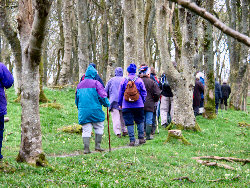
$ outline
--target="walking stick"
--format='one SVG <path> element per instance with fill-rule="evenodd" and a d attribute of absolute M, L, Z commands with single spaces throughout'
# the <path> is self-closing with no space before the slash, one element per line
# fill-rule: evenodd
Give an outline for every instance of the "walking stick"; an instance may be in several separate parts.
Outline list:
<path fill-rule="evenodd" d="M 111 152 L 111 148 L 110 135 L 109 121 L 109 110 L 107 106 L 107 114 L 108 128 L 109 142 L 109 152 Z"/>

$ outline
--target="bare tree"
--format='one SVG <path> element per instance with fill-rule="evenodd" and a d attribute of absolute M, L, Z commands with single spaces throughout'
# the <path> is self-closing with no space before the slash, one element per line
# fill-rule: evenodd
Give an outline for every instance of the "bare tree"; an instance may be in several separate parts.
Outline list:
<path fill-rule="evenodd" d="M 39 0 L 33 1 L 27 0 L 23 0 L 19 2 L 18 28 L 19 30 L 22 53 L 22 68 L 23 72 L 22 83 L 21 102 L 22 110 L 21 137 L 21 141 L 20 150 L 17 159 L 17 161 L 29 163 L 35 165 L 45 165 L 46 161 L 42 149 L 42 138 L 40 122 L 39 109 L 39 66 L 41 59 L 42 45 L 43 39 L 44 41 L 46 23 L 48 18 L 50 7 L 52 2 L 48 0 Z"/>
<path fill-rule="evenodd" d="M 192 103 L 193 101 L 193 94 L 192 90 L 194 85 L 193 67 L 192 58 L 194 54 L 194 48 L 192 31 L 191 22 L 191 17 L 190 13 L 184 13 L 184 17 L 185 19 L 183 25 L 182 55 L 181 58 L 180 71 L 177 71 L 171 61 L 170 56 L 168 50 L 167 39 L 167 35 L 171 21 L 169 15 L 173 14 L 173 6 L 171 11 L 168 5 L 169 2 L 164 0 L 157 0 L 156 3 L 156 17 L 157 39 L 158 43 L 160 52 L 160 56 L 162 64 L 162 69 L 166 74 L 174 95 L 174 116 L 172 121 L 180 128 L 188 129 L 193 130 L 200 130 L 196 123 L 193 111 Z"/>

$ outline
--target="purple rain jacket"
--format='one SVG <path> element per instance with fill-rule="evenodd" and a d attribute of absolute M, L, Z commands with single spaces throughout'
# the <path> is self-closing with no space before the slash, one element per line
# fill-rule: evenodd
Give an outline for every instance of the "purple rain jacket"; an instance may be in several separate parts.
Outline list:
<path fill-rule="evenodd" d="M 142 79 L 138 77 L 135 82 L 135 84 L 140 94 L 139 99 L 135 102 L 131 102 L 125 101 L 124 94 L 128 81 L 128 80 L 124 78 L 120 85 L 119 91 L 119 95 L 118 102 L 119 106 L 122 106 L 122 109 L 129 108 L 142 108 L 144 107 L 144 103 L 146 100 L 147 92 L 144 83 Z M 132 80 L 136 75 L 136 73 L 129 73 L 128 77 Z"/>
<path fill-rule="evenodd" d="M 116 109 L 121 110 L 119 107 L 118 103 L 119 89 L 119 87 L 122 80 L 123 82 L 123 69 L 121 67 L 117 67 L 115 70 L 115 77 L 111 78 L 106 85 L 105 90 L 107 92 L 110 103 L 111 104 L 109 109 L 111 110 L 112 108 Z"/>
<path fill-rule="evenodd" d="M 2 63 L 0 63 L 0 116 L 3 116 L 7 114 L 7 102 L 6 100 L 4 88 L 8 89 L 9 88 L 11 87 L 14 81 L 14 79 L 12 75 L 5 65 Z"/>

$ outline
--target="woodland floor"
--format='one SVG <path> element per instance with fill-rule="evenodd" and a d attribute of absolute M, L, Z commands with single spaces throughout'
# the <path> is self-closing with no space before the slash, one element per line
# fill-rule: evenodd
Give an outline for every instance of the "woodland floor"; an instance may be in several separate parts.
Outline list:
<path fill-rule="evenodd" d="M 0 164 L 0 187 L 117 187 L 250 187 L 249 175 L 250 173 L 249 163 L 236 162 L 230 161 L 216 161 L 220 166 L 206 166 L 198 163 L 191 157 L 208 156 L 233 157 L 244 159 L 249 159 L 250 155 L 250 130 L 249 128 L 250 118 L 248 113 L 244 112 L 230 110 L 221 112 L 220 110 L 216 119 L 212 120 L 203 119 L 200 115 L 197 120 L 203 132 L 183 131 L 183 135 L 193 145 L 187 146 L 176 140 L 164 144 L 168 131 L 160 127 L 160 133 L 154 136 L 154 140 L 148 141 L 143 145 L 135 147 L 126 147 L 129 141 L 128 137 L 117 138 L 114 134 L 112 128 L 112 122 L 110 123 L 111 131 L 111 142 L 112 152 L 108 152 L 108 139 L 107 122 L 105 122 L 105 133 L 102 146 L 106 149 L 106 152 L 100 153 L 94 152 L 88 155 L 83 155 L 83 146 L 81 134 L 65 133 L 57 129 L 59 129 L 65 126 L 77 124 L 77 109 L 74 102 L 75 90 L 71 89 L 54 90 L 46 88 L 44 93 L 51 101 L 55 101 L 64 107 L 59 110 L 49 107 L 40 107 L 41 123 L 43 138 L 43 148 L 50 165 L 47 167 L 33 167 L 23 163 L 17 163 L 15 160 L 19 150 L 20 142 L 21 109 L 20 104 L 13 102 L 16 97 L 13 89 L 7 90 L 8 100 L 8 116 L 10 120 L 5 126 L 4 139 L 2 151 L 4 159 Z M 248 123 L 248 126 L 239 127 L 239 122 Z M 94 150 L 94 137 L 91 140 L 91 150 Z M 234 169 L 225 169 L 226 164 Z M 248 112 L 250 107 L 248 103 Z M 208 160 L 212 162 L 216 160 Z"/>

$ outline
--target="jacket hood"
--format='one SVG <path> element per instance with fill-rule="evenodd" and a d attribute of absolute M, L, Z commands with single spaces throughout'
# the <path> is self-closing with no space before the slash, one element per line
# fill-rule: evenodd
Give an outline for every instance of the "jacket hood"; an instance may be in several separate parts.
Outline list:
<path fill-rule="evenodd" d="M 89 65 L 86 72 L 85 77 L 86 78 L 90 79 L 94 79 L 95 78 L 97 74 L 97 70 L 91 65 Z"/>
<path fill-rule="evenodd" d="M 115 70 L 115 76 L 123 76 L 123 69 L 121 67 L 117 67 Z"/>

